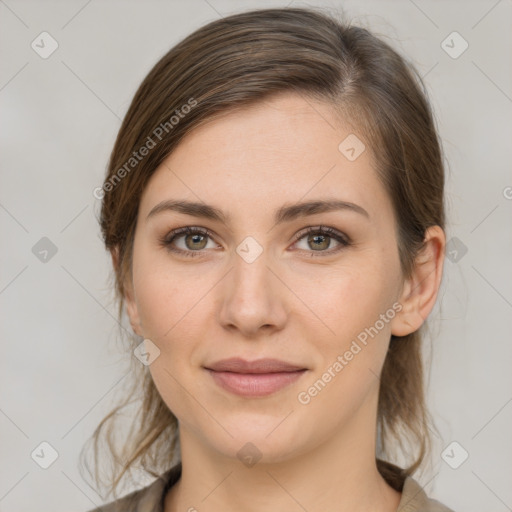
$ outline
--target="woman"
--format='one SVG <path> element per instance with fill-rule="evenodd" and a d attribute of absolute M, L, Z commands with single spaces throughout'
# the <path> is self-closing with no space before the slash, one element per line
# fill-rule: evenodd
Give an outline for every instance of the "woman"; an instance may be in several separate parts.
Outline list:
<path fill-rule="evenodd" d="M 121 315 L 125 309 L 136 337 L 131 346 L 141 376 L 134 386 L 143 392 L 139 417 L 118 451 L 113 445 L 120 432 L 109 428 L 109 445 L 117 462 L 111 490 L 130 469 L 141 467 L 158 478 L 153 484 L 104 506 L 101 510 L 216 511 L 225 510 L 450 511 L 427 495 L 412 475 L 429 453 L 429 418 L 424 399 L 420 329 L 434 306 L 442 277 L 445 244 L 442 154 L 431 111 L 414 69 L 390 47 L 364 29 L 343 23 L 314 10 L 289 8 L 251 11 L 227 17 L 202 27 L 170 50 L 153 68 L 138 89 L 119 132 L 103 187 L 95 192 L 102 197 L 101 226 L 106 246 L 112 255 Z M 124 404 L 104 419 L 95 433 L 96 456 L 100 435 Z M 407 467 L 394 464 L 393 443 L 400 445 Z"/>

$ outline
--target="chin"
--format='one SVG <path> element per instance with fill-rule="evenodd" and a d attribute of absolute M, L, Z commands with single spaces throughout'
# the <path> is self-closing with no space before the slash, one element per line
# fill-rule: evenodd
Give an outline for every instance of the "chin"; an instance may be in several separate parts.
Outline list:
<path fill-rule="evenodd" d="M 256 463 L 265 463 L 272 464 L 286 461 L 308 449 L 302 442 L 307 443 L 306 439 L 302 440 L 300 435 L 301 429 L 292 422 L 286 425 L 290 418 L 283 420 L 285 414 L 278 417 L 259 414 L 237 414 L 237 418 L 218 420 L 230 434 L 222 428 L 207 432 L 203 432 L 203 438 L 219 453 L 228 458 L 238 458 L 246 467 L 251 467 Z"/>

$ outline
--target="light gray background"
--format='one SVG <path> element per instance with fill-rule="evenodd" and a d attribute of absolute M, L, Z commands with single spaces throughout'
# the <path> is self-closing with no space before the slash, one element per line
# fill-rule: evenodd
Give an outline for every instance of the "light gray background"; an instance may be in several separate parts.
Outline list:
<path fill-rule="evenodd" d="M 0 286 L 2 356 L 0 360 L 0 511 L 85 511 L 103 502 L 81 477 L 77 467 L 81 447 L 124 388 L 126 363 L 116 341 L 116 311 L 108 285 L 110 262 L 100 240 L 96 218 L 100 205 L 91 192 L 100 185 L 117 130 L 140 81 L 163 53 L 198 26 L 227 14 L 256 7 L 288 5 L 285 1 L 238 2 L 221 0 L 157 1 L 44 1 L 0 0 L 0 98 L 2 143 L 0 209 L 2 240 Z M 436 439 L 433 470 L 418 478 L 429 494 L 458 511 L 472 512 L 512 510 L 512 387 L 510 330 L 512 325 L 511 212 L 512 111 L 511 0 L 475 1 L 375 1 L 315 2 L 316 6 L 343 7 L 348 16 L 389 39 L 397 49 L 409 55 L 427 81 L 449 165 L 447 171 L 448 240 L 456 236 L 467 248 L 467 253 L 455 263 L 447 259 L 441 295 L 432 316 L 433 350 L 429 404 L 443 438 Z M 46 470 L 40 468 L 29 455 L 44 440 L 56 449 L 60 457 Z M 42 31 L 48 31 L 60 46 L 48 59 L 42 59 L 30 46 Z M 455 440 L 470 456 L 458 469 L 453 469 L 440 457 L 443 450 Z M 470 44 L 461 56 L 453 60 L 440 45 L 455 30 Z M 44 264 L 31 251 L 43 236 L 54 242 L 59 251 Z"/>

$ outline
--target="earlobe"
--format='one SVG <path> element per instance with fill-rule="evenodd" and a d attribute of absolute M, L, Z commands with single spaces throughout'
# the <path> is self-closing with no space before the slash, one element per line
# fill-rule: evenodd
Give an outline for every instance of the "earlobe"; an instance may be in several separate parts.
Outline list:
<path fill-rule="evenodd" d="M 444 231 L 438 226 L 432 226 L 426 231 L 424 248 L 418 256 L 411 276 L 404 284 L 399 301 L 403 308 L 391 322 L 391 333 L 396 336 L 404 336 L 418 330 L 427 318 L 434 306 L 441 282 L 444 261 L 445 245 L 446 241 Z"/>
<path fill-rule="evenodd" d="M 130 283 L 130 285 L 125 286 L 125 295 L 124 299 L 125 303 L 125 307 L 129 318 L 132 329 L 138 336 L 143 336 L 140 321 L 137 305 L 134 296 L 132 288 Z"/>
<path fill-rule="evenodd" d="M 130 282 L 125 282 L 123 287 L 124 291 L 124 302 L 127 314 L 129 318 L 132 329 L 137 335 L 142 336 L 142 332 L 138 310 L 134 295 L 132 283 Z M 112 263 L 115 270 L 117 271 L 119 262 L 119 258 L 118 247 L 116 247 L 111 250 Z"/>

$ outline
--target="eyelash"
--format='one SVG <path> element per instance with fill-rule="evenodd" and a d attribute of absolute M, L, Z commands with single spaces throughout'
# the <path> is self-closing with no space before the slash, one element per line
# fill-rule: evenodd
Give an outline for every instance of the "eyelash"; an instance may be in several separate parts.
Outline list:
<path fill-rule="evenodd" d="M 331 227 L 321 226 L 316 227 L 309 227 L 295 236 L 294 244 L 306 236 L 313 234 L 318 234 L 332 238 L 339 242 L 340 246 L 333 250 L 323 251 L 306 251 L 311 253 L 311 257 L 321 257 L 324 255 L 332 255 L 351 245 L 351 242 L 349 238 Z M 213 233 L 209 230 L 205 228 L 201 228 L 186 226 L 188 227 L 178 228 L 170 232 L 160 240 L 161 245 L 171 252 L 177 253 L 187 257 L 196 257 L 202 255 L 203 250 L 195 251 L 177 249 L 171 245 L 176 239 L 185 234 L 197 234 L 214 238 Z"/>

